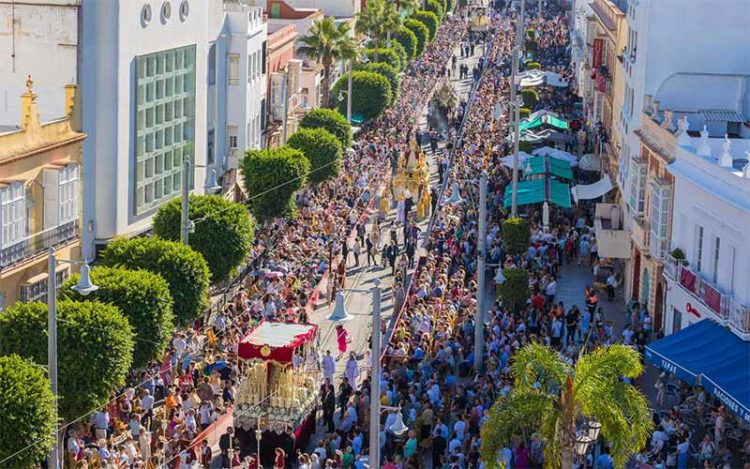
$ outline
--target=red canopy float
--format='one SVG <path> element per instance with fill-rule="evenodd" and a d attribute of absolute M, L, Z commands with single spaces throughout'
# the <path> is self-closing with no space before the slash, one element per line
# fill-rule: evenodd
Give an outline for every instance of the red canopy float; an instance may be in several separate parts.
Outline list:
<path fill-rule="evenodd" d="M 238 351 L 239 358 L 247 360 L 255 359 L 276 361 L 282 363 L 292 363 L 294 351 L 307 342 L 311 341 L 316 337 L 317 325 L 309 324 L 267 322 L 263 321 L 240 341 Z"/>

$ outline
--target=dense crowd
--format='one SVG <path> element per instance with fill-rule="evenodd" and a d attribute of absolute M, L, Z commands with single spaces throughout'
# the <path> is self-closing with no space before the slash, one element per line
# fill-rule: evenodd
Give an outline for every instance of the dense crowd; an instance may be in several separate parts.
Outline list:
<path fill-rule="evenodd" d="M 400 94 L 394 106 L 383 118 L 365 125 L 354 146 L 344 159 L 339 176 L 313 189 L 307 188 L 297 195 L 297 217 L 269 222 L 258 232 L 248 268 L 251 272 L 244 280 L 240 289 L 210 323 L 178 332 L 161 361 L 136 374 L 122 391 L 113 396 L 107 406 L 68 426 L 64 441 L 66 466 L 84 468 L 107 467 L 196 467 L 199 463 L 207 467 L 215 456 L 221 456 L 222 466 L 229 466 L 225 437 L 220 442 L 221 455 L 213 455 L 209 444 L 193 447 L 192 440 L 231 408 L 240 374 L 236 357 L 239 340 L 261 320 L 307 322 L 311 298 L 318 295 L 315 289 L 329 272 L 335 282 L 334 272 L 347 265 L 347 251 L 354 246 L 353 240 L 362 233 L 368 206 L 377 198 L 389 171 L 391 152 L 403 152 L 419 115 L 432 94 L 425 86 L 434 76 L 444 73 L 454 44 L 462 39 L 467 26 L 461 17 L 446 20 L 436 39 L 402 77 Z"/>

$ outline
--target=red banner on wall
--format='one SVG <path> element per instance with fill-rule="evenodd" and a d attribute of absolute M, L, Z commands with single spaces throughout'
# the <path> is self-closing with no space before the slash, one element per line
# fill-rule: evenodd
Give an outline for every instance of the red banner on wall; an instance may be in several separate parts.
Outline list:
<path fill-rule="evenodd" d="M 603 39 L 595 39 L 594 42 L 593 54 L 592 67 L 596 69 L 602 65 L 603 51 Z"/>

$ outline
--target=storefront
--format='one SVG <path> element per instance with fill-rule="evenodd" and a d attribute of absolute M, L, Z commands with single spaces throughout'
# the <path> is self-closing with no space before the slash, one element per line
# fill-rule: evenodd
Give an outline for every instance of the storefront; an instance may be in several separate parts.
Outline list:
<path fill-rule="evenodd" d="M 666 276 L 667 289 L 666 302 L 665 333 L 668 335 L 679 331 L 705 318 L 720 321 L 720 319 L 716 313 L 695 296 L 685 289 L 678 283 L 672 281 Z"/>

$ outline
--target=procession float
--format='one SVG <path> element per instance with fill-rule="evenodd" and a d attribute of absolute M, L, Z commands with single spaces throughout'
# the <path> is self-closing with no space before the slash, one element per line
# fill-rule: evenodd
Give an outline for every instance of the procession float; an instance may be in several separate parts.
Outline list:
<path fill-rule="evenodd" d="M 426 162 L 426 157 L 417 144 L 416 138 L 410 138 L 406 151 L 401 154 L 398 165 L 394 169 L 394 176 L 392 180 L 392 190 L 396 203 L 402 203 L 407 199 L 411 199 L 416 207 L 417 219 L 422 220 L 429 216 L 430 207 L 429 172 Z"/>
<path fill-rule="evenodd" d="M 262 322 L 240 341 L 238 348 L 242 377 L 236 396 L 236 405 L 233 416 L 241 457 L 258 452 L 264 464 L 273 464 L 275 448 L 281 448 L 291 455 L 298 448 L 304 448 L 315 429 L 315 415 L 318 393 L 322 375 L 318 365 L 317 340 L 318 327 L 313 324 Z"/>

